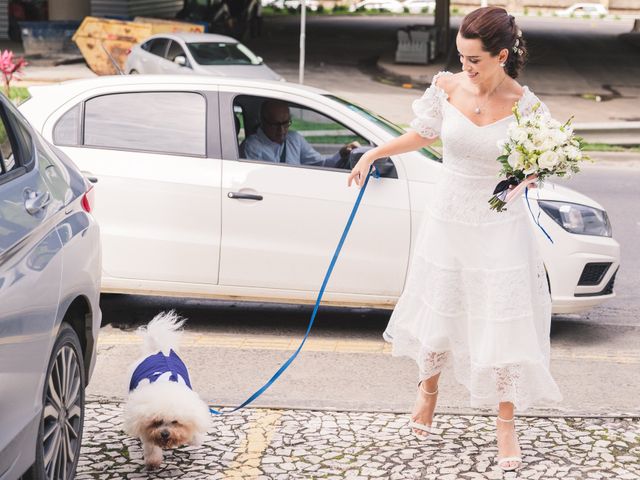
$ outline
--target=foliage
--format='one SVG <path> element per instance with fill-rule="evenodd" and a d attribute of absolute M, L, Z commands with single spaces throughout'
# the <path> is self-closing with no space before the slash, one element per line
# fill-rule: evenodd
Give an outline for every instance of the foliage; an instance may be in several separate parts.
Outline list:
<path fill-rule="evenodd" d="M 11 87 L 10 85 L 15 76 L 17 79 L 23 73 L 22 70 L 27 64 L 23 57 L 18 58 L 14 62 L 14 53 L 10 50 L 3 50 L 0 54 L 0 70 L 2 73 L 4 92 L 7 97 L 10 97 Z"/>

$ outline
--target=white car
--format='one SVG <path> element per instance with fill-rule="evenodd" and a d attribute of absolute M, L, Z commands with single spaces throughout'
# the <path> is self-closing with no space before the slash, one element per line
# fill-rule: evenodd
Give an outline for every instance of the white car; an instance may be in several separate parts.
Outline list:
<path fill-rule="evenodd" d="M 322 90 L 286 83 L 204 77 L 136 76 L 105 77 L 30 88 L 31 98 L 20 107 L 29 121 L 95 180 L 96 215 L 101 227 L 103 250 L 103 291 L 110 292 L 298 303 L 313 303 L 358 191 L 346 186 L 349 164 L 340 169 L 317 166 L 296 166 L 241 158 L 243 139 L 257 130 L 262 102 L 275 98 L 289 103 L 293 130 L 300 132 L 318 152 L 329 155 L 354 139 L 365 145 L 381 144 L 401 134 L 403 130 L 369 111 Z M 381 161 L 383 178 L 372 180 L 324 296 L 325 304 L 392 308 L 403 289 L 413 243 L 425 205 L 443 168 L 438 155 L 427 148 Z M 548 274 L 555 312 L 580 312 L 613 297 L 613 284 L 619 264 L 619 245 L 612 237 L 606 211 L 592 199 L 566 188 L 549 184 L 540 189 L 541 223 L 554 240 L 552 245 L 532 222 L 532 234 L 538 238 Z M 536 195 L 531 204 L 536 216 L 539 208 Z"/>
<path fill-rule="evenodd" d="M 391 13 L 404 13 L 404 8 L 403 4 L 399 1 L 395 0 L 363 0 L 350 6 L 349 11 L 353 12 L 361 10 L 376 11 L 385 11 Z"/>
<path fill-rule="evenodd" d="M 233 38 L 224 35 L 184 32 L 158 34 L 150 37 L 140 44 L 134 46 L 128 56 L 125 65 L 125 74 L 197 74 L 230 77 L 240 77 L 270 80 L 284 80 L 281 76 L 268 67 L 261 58 L 257 56 L 247 47 Z"/>
<path fill-rule="evenodd" d="M 596 18 L 608 15 L 608 11 L 602 4 L 596 3 L 577 3 L 565 9 L 556 11 L 555 14 L 562 17 L 587 17 Z"/>
<path fill-rule="evenodd" d="M 269 6 L 281 9 L 297 9 L 301 7 L 301 0 L 275 0 L 266 5 L 263 1 L 262 6 Z M 321 3 L 317 0 L 306 0 L 305 4 L 307 9 L 313 11 L 317 11 Z"/>
<path fill-rule="evenodd" d="M 423 0 L 406 0 L 403 2 L 403 6 L 412 14 L 429 13 L 434 13 L 435 11 L 436 5 L 435 1 Z"/>

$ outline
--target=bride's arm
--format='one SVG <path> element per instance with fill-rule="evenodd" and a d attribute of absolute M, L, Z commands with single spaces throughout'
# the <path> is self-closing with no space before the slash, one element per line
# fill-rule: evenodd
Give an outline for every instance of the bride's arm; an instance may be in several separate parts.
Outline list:
<path fill-rule="evenodd" d="M 355 180 L 356 185 L 361 186 L 369 171 L 372 163 L 379 158 L 392 156 L 417 150 L 430 145 L 436 141 L 437 137 L 430 138 L 426 138 L 414 131 L 410 131 L 386 143 L 376 147 L 364 153 L 352 170 L 348 178 L 348 185 L 351 186 L 352 181 Z"/>

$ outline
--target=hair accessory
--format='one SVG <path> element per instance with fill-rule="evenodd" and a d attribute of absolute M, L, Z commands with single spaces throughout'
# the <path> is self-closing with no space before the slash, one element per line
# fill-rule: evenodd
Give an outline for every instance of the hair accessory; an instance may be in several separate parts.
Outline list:
<path fill-rule="evenodd" d="M 521 50 L 518 48 L 520 44 L 520 41 L 518 37 L 515 42 L 514 46 L 512 49 L 514 53 L 516 53 L 520 54 Z"/>

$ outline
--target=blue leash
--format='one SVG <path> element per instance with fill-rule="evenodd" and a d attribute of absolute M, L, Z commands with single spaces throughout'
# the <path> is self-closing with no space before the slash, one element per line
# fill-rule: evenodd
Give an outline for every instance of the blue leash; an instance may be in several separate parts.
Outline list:
<path fill-rule="evenodd" d="M 342 247 L 352 224 L 370 178 L 371 175 L 378 179 L 380 175 L 376 167 L 372 166 L 373 171 L 367 176 L 356 200 L 346 225 L 325 276 L 320 290 L 305 334 L 298 348 L 264 385 L 255 392 L 240 405 L 228 411 L 224 412 L 209 408 L 211 413 L 217 415 L 229 414 L 239 410 L 250 404 L 269 388 L 290 365 L 300 352 L 309 335 L 315 319 L 323 295 L 327 284 L 337 260 Z"/>
<path fill-rule="evenodd" d="M 533 219 L 536 224 L 549 240 L 552 244 L 554 243 L 552 239 L 545 229 L 541 226 L 539 220 L 541 208 L 538 205 L 539 211 L 538 216 L 536 217 L 533 212 L 531 208 L 529 200 L 528 193 L 529 188 L 525 186 L 525 197 L 527 205 Z"/>

